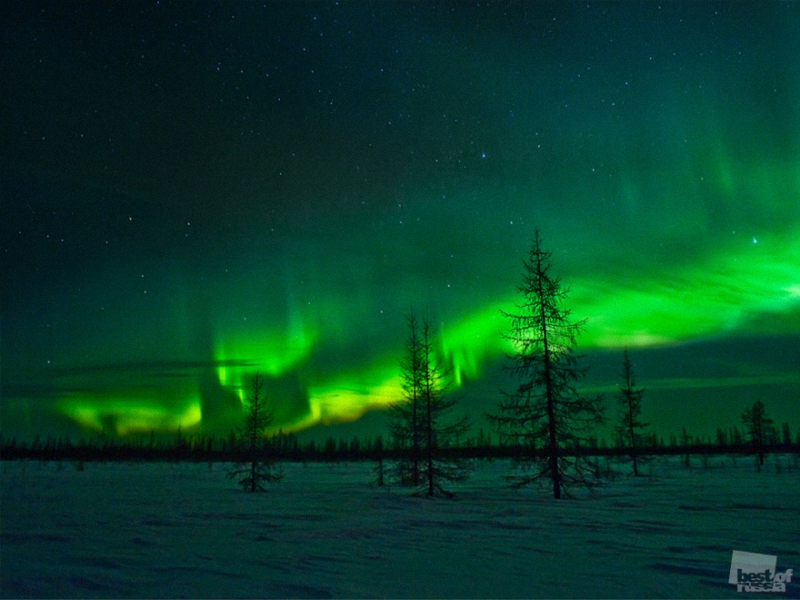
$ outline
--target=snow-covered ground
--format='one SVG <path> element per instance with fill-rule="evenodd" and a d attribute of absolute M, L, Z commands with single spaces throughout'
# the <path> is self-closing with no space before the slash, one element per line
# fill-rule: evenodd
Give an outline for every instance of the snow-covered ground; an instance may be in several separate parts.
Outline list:
<path fill-rule="evenodd" d="M 800 473 L 795 456 L 781 457 L 778 469 L 772 455 L 764 472 L 756 473 L 752 458 L 709 457 L 706 467 L 698 456 L 688 470 L 675 458 L 659 458 L 646 468 L 643 478 L 619 477 L 594 493 L 556 502 L 545 490 L 515 491 L 506 487 L 507 461 L 476 461 L 473 479 L 458 487 L 454 500 L 411 498 L 407 489 L 371 487 L 372 463 L 284 464 L 285 479 L 263 494 L 245 494 L 225 477 L 225 464 L 87 464 L 82 472 L 70 463 L 2 462 L 0 577 L 3 597 L 636 597 L 699 598 L 744 596 L 727 582 L 732 550 L 778 555 L 778 571 L 791 567 L 800 575 Z M 800 584 L 794 580 L 779 597 L 800 598 Z"/>

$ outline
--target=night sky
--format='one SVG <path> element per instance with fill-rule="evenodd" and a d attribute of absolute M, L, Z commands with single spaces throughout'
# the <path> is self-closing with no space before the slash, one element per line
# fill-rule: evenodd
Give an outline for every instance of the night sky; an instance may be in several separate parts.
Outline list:
<path fill-rule="evenodd" d="M 645 396 L 644 415 L 663 436 L 686 429 L 700 436 L 737 424 L 743 408 L 760 398 L 775 421 L 800 428 L 800 21 L 800 3 L 685 3 L 165 2 L 13 2 L 1 8 L 2 80 L 0 171 L 2 432 L 4 436 L 125 434 L 173 431 L 227 433 L 241 418 L 242 385 L 258 369 L 265 375 L 276 426 L 288 431 L 382 434 L 380 408 L 397 399 L 405 317 L 412 306 L 440 328 L 439 355 L 452 370 L 453 392 L 478 426 L 513 382 L 504 371 L 503 310 L 514 303 L 524 257 L 537 226 L 569 293 L 574 317 L 588 319 L 578 346 L 590 368 L 585 390 L 613 392 L 627 347 Z"/>

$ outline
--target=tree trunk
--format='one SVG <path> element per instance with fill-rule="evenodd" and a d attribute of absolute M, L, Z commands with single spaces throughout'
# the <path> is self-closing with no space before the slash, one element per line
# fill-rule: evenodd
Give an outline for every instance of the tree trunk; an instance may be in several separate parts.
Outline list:
<path fill-rule="evenodd" d="M 544 361 L 547 402 L 547 412 L 549 435 L 548 447 L 549 451 L 549 465 L 553 486 L 554 499 L 561 499 L 561 481 L 558 458 L 558 449 L 556 432 L 555 411 L 552 384 L 550 370 L 550 355 L 547 343 L 546 329 L 544 332 Z"/>
<path fill-rule="evenodd" d="M 418 399 L 415 391 L 415 396 L 413 400 L 412 414 L 413 428 L 413 450 L 412 473 L 412 486 L 419 486 L 419 473 L 420 451 L 419 427 L 418 404 Z"/>
<path fill-rule="evenodd" d="M 630 405 L 630 432 L 631 440 L 632 458 L 633 464 L 634 476 L 638 476 L 637 456 L 636 441 L 635 434 L 635 430 L 633 422 L 633 409 Z M 629 397 L 629 402 L 631 401 Z"/>
<path fill-rule="evenodd" d="M 548 441 L 549 455 L 549 465 L 553 486 L 554 499 L 561 499 L 561 479 L 559 469 L 555 416 L 554 395 L 550 361 L 551 361 L 550 349 L 548 343 L 547 313 L 544 300 L 544 291 L 542 287 L 542 279 L 540 276 L 538 280 L 541 320 L 541 329 L 543 350 L 544 372 L 544 377 L 546 389 L 549 442 Z M 541 274 L 541 264 L 537 264 L 537 269 Z"/>
<path fill-rule="evenodd" d="M 554 498 L 559 500 L 561 497 L 561 481 L 559 469 L 557 447 L 553 444 L 551 444 L 550 449 L 549 463 L 552 477 Z M 552 433 L 550 437 L 554 437 Z M 553 428 L 551 424 L 551 431 Z"/>
<path fill-rule="evenodd" d="M 427 457 L 428 479 L 428 495 L 433 497 L 434 485 L 433 456 L 433 451 L 432 442 L 433 438 L 432 431 L 432 423 L 430 391 L 428 391 L 427 406 Z"/>

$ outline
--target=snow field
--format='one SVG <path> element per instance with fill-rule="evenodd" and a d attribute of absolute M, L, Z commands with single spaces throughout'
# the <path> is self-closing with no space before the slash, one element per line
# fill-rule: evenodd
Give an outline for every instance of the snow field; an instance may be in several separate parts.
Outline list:
<path fill-rule="evenodd" d="M 727 582 L 732 550 L 778 555 L 778 569 L 794 568 L 800 575 L 800 469 L 795 456 L 768 456 L 766 470 L 757 474 L 752 457 L 692 457 L 692 468 L 682 467 L 680 457 L 658 458 L 643 468 L 643 477 L 620 476 L 592 493 L 581 493 L 576 499 L 555 501 L 546 489 L 511 490 L 502 477 L 510 473 L 508 461 L 476 461 L 472 479 L 456 487 L 454 500 L 410 497 L 408 488 L 370 486 L 373 463 L 283 464 L 284 480 L 263 494 L 246 494 L 225 476 L 225 465 L 154 463 L 87 463 L 81 472 L 72 463 L 1 462 L 0 596 L 6 597 L 494 597 L 606 597 L 722 598 L 742 596 Z M 800 598 L 800 584 L 793 581 L 782 598 Z"/>

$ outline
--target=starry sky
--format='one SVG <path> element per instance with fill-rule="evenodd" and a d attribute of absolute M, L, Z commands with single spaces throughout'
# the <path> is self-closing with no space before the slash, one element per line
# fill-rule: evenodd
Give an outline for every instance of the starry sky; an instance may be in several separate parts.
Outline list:
<path fill-rule="evenodd" d="M 503 368 L 508 347 L 501 310 L 512 307 L 534 229 L 540 228 L 576 318 L 588 319 L 578 345 L 590 370 L 582 388 L 614 394 L 626 347 L 645 393 L 644 417 L 664 437 L 685 427 L 698 436 L 737 424 L 743 408 L 760 398 L 775 421 L 800 428 L 800 17 L 796 2 L 727 3 L 351 2 L 24 2 L 4 4 L 0 17 L 2 42 L 0 324 L 2 429 L 5 436 L 127 434 L 172 431 L 226 433 L 240 421 L 244 385 L 256 370 L 265 375 L 276 427 L 291 432 L 382 434 L 382 408 L 398 399 L 405 318 L 412 307 L 438 327 L 437 353 L 452 375 L 452 392 L 477 426 L 512 382 Z"/>

